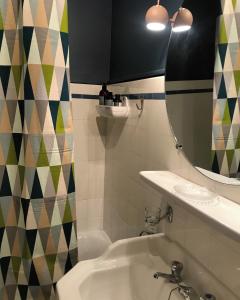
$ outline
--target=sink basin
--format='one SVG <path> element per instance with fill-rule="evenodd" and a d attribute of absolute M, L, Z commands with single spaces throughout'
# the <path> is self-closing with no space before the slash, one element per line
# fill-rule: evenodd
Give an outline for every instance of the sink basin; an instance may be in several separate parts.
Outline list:
<path fill-rule="evenodd" d="M 188 183 L 190 184 L 179 185 L 175 185 L 174 188 L 174 190 L 179 194 L 185 196 L 183 197 L 191 198 L 194 202 L 198 202 L 199 204 L 204 203 L 202 204 L 212 203 L 216 203 L 219 196 L 214 193 L 203 187 L 192 184 Z"/>
<path fill-rule="evenodd" d="M 161 278 L 157 280 L 153 278 L 153 274 L 157 271 L 169 273 L 170 268 L 163 258 L 159 256 L 160 250 L 167 247 L 166 242 L 166 238 L 161 234 L 138 238 L 129 239 L 117 242 L 109 247 L 108 251 L 101 257 L 97 259 L 81 262 L 57 283 L 57 289 L 59 300 L 67 299 L 76 300 L 141 300 L 152 299 L 150 300 L 168 299 L 170 292 L 176 285 L 172 284 Z M 171 300 L 182 300 L 182 297 L 176 292 L 172 294 Z"/>
<path fill-rule="evenodd" d="M 164 282 L 164 280 L 157 280 L 153 278 L 154 268 L 153 261 L 149 264 L 146 256 L 142 255 L 135 258 L 133 261 L 123 260 L 119 263 L 117 267 L 109 267 L 109 269 L 96 271 L 89 275 L 79 287 L 79 294 L 81 296 L 77 299 L 90 300 L 94 300 L 98 299 L 105 300 L 125 300 L 166 299 L 169 294 L 171 287 Z M 177 299 L 176 297 L 172 299 Z"/>

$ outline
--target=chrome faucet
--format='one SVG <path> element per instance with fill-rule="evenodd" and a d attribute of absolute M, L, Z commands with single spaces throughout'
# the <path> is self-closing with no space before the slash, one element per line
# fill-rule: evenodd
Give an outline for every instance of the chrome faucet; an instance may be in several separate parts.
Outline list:
<path fill-rule="evenodd" d="M 171 283 L 175 284 L 178 286 L 173 290 L 178 290 L 179 294 L 186 300 L 216 300 L 215 296 L 211 294 L 206 294 L 203 297 L 199 296 L 197 292 L 190 286 L 185 284 L 183 281 L 182 277 L 183 265 L 182 263 L 177 261 L 173 261 L 171 267 L 171 274 L 157 272 L 153 275 L 155 279 L 161 278 L 165 278 L 166 279 Z"/>
<path fill-rule="evenodd" d="M 169 280 L 169 282 L 173 283 L 178 284 L 182 282 L 182 278 L 181 274 L 183 269 L 183 264 L 177 261 L 173 261 L 171 267 L 171 274 L 169 274 L 158 272 L 157 271 L 154 275 L 155 280 L 156 279 L 160 278 L 158 277 L 164 278 Z"/>
<path fill-rule="evenodd" d="M 210 294 L 205 294 L 205 295 L 201 297 L 191 286 L 188 286 L 184 284 L 179 284 L 178 287 L 178 291 L 180 295 L 182 295 L 185 300 L 216 300 L 216 297 L 214 295 Z"/>

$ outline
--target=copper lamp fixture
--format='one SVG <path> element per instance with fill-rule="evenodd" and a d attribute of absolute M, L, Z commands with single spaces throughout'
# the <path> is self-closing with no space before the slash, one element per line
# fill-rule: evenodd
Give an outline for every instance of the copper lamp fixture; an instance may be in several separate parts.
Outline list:
<path fill-rule="evenodd" d="M 160 4 L 160 0 L 158 0 L 156 5 L 153 6 L 149 8 L 146 14 L 145 21 L 146 19 L 146 25 L 149 30 L 156 31 L 160 31 L 164 30 L 169 22 L 171 23 L 173 32 L 182 32 L 190 30 L 192 26 L 193 20 L 193 16 L 190 10 L 181 7 L 174 15 L 172 19 L 169 19 L 169 16 L 167 11 L 165 7 L 161 5 Z"/>
<path fill-rule="evenodd" d="M 173 32 L 181 32 L 190 30 L 192 26 L 193 22 L 193 16 L 190 10 L 181 7 L 174 15 L 171 21 L 172 25 L 172 28 Z"/>
<path fill-rule="evenodd" d="M 146 14 L 145 21 L 146 19 L 146 25 L 149 30 L 156 31 L 161 31 L 165 29 L 169 21 L 169 16 L 167 11 L 164 7 L 160 5 L 160 0 L 158 0 L 156 5 L 153 6 L 149 8 Z"/>

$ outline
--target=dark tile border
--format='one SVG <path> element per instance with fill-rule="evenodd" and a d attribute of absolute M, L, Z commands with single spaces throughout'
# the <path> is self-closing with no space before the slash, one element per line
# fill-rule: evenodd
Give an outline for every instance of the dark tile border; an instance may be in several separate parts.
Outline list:
<path fill-rule="evenodd" d="M 166 96 L 166 94 L 164 93 L 143 93 L 139 94 L 125 94 L 123 95 L 129 98 L 129 100 L 145 99 L 146 100 L 165 100 Z"/>
<path fill-rule="evenodd" d="M 166 94 L 164 93 L 142 93 L 138 94 L 123 94 L 123 96 L 125 96 L 129 98 L 129 100 L 145 99 L 146 100 L 165 100 L 166 96 Z M 98 99 L 98 95 L 76 94 L 72 94 L 72 98 L 74 99 L 87 100 L 96 100 Z"/>
<path fill-rule="evenodd" d="M 197 89 L 181 90 L 177 90 L 167 91 L 166 94 L 167 95 L 187 94 L 191 94 L 206 93 L 212 93 L 213 91 L 212 87 L 211 89 Z"/>
<path fill-rule="evenodd" d="M 99 96 L 97 95 L 81 94 L 72 94 L 72 98 L 74 99 L 89 100 L 94 100 L 98 99 Z"/>

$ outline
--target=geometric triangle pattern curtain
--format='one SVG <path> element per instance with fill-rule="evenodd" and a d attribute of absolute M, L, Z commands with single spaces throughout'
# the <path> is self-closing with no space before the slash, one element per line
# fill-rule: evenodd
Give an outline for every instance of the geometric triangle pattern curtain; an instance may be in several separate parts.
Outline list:
<path fill-rule="evenodd" d="M 213 130 L 212 135 L 212 171 L 228 177 L 240 177 L 240 115 L 239 111 L 240 103 L 240 44 L 239 40 L 240 36 L 240 0 L 226 0 L 222 2 L 222 14 L 219 19 L 219 28 L 217 38 L 214 86 Z"/>
<path fill-rule="evenodd" d="M 54 299 L 54 290 L 56 282 L 77 263 L 75 193 L 73 161 L 72 113 L 69 92 L 69 70 L 68 27 L 67 0 L 0 0 L 0 7 L 0 299 Z"/>

